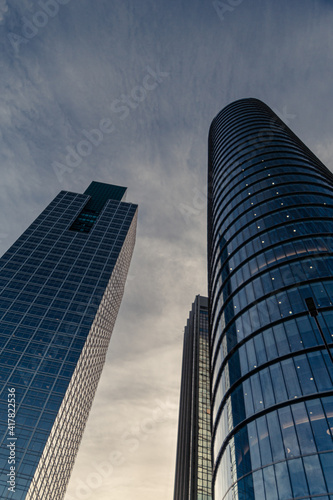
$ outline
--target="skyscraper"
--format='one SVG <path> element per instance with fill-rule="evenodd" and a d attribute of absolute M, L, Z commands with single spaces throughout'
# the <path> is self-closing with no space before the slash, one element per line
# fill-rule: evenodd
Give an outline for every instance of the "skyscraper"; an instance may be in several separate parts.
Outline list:
<path fill-rule="evenodd" d="M 0 261 L 0 410 L 1 414 L 0 423 L 0 498 L 59 500 L 63 498 L 105 359 L 107 349 L 122 297 L 135 241 L 137 206 L 124 201 L 127 188 L 93 182 L 83 194 L 61 191 L 58 195 L 3 256 Z"/>
<path fill-rule="evenodd" d="M 333 175 L 278 117 L 270 108 L 257 99 L 243 99 L 227 106 L 213 120 L 209 135 L 209 152 L 208 251 L 211 352 L 213 479 L 215 500 L 280 500 L 318 498 L 324 500 L 333 499 L 333 365 L 332 361 L 333 311 Z"/>
<path fill-rule="evenodd" d="M 199 295 L 195 299 L 184 332 L 183 356 L 180 403 L 175 483 L 174 500 L 211 500 L 211 436 L 210 413 L 210 387 L 209 364 L 208 313 L 208 299 Z"/>

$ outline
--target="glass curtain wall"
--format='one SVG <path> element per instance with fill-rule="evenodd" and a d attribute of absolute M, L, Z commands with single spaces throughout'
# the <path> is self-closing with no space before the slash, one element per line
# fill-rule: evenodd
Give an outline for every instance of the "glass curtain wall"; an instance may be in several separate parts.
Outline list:
<path fill-rule="evenodd" d="M 63 498 L 105 359 L 110 338 L 122 297 L 135 240 L 138 205 L 122 202 L 126 188 L 93 182 L 83 194 L 61 191 L 42 213 L 0 259 L 0 494 L 0 498 L 59 500 Z M 9 489 L 8 474 L 14 471 L 15 493 Z M 15 403 L 15 412 L 8 412 L 8 394 Z M 9 463 L 10 451 L 7 445 L 11 442 L 14 462 Z"/>
<path fill-rule="evenodd" d="M 208 255 L 212 404 L 213 481 L 215 500 L 289 500 L 295 498 L 333 500 L 333 342 L 333 175 L 278 117 L 268 106 L 256 99 L 244 99 L 228 105 L 213 120 L 209 135 L 208 212 Z M 309 299 L 313 301 L 314 311 L 309 310 Z"/>
<path fill-rule="evenodd" d="M 208 298 L 197 295 L 184 331 L 184 339 L 180 405 L 178 435 L 176 468 L 174 500 L 212 500 L 211 486 L 212 478 L 211 451 L 211 423 L 210 400 L 210 364 L 208 326 Z"/>

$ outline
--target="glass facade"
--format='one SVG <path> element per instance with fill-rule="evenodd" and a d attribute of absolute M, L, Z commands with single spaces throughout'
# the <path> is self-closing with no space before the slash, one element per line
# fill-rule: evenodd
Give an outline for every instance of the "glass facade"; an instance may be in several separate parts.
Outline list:
<path fill-rule="evenodd" d="M 82 194 L 62 191 L 3 256 L 0 261 L 0 492 L 0 498 L 59 500 L 63 498 L 105 359 L 107 349 L 123 293 L 135 240 L 137 213 L 137 206 L 122 201 L 126 189 L 95 182 Z M 9 487 L 7 474 L 11 472 L 9 460 L 11 451 L 14 455 L 15 493 Z M 8 412 L 9 394 L 15 394 L 15 414 Z M 16 422 L 8 427 L 8 416 Z M 12 450 L 7 446 L 12 443 Z"/>
<path fill-rule="evenodd" d="M 212 476 L 211 457 L 211 428 L 210 405 L 210 364 L 208 326 L 208 299 L 198 295 L 193 304 L 184 334 L 183 358 L 181 388 L 177 451 L 174 500 L 212 500 L 211 487 Z"/>
<path fill-rule="evenodd" d="M 295 498 L 333 500 L 333 232 L 333 175 L 276 115 L 270 108 L 257 99 L 242 99 L 227 106 L 213 120 L 209 135 L 208 210 L 208 255 L 212 407 L 213 486 L 215 500 L 289 500 Z M 312 315 L 306 300 L 313 298 L 315 310 Z"/>

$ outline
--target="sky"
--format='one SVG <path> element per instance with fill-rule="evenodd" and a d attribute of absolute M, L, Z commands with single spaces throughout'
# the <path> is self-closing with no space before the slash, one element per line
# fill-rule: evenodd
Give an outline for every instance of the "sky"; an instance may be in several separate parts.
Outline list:
<path fill-rule="evenodd" d="M 183 330 L 195 295 L 207 295 L 206 260 L 206 209 L 207 137 L 211 121 L 224 106 L 239 98 L 256 97 L 267 103 L 329 168 L 333 171 L 333 3 L 329 0 L 147 0 L 0 0 L 0 253 L 4 252 L 62 189 L 82 193 L 92 180 L 128 186 L 127 201 L 139 204 L 137 239 L 123 300 L 110 344 L 107 359 L 66 494 L 65 500 L 172 500 L 175 465 Z"/>

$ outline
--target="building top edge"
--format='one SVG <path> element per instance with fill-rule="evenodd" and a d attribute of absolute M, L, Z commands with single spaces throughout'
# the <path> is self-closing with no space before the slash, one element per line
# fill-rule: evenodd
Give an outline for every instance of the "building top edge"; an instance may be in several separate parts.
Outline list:
<path fill-rule="evenodd" d="M 231 102 L 225 106 L 216 114 L 211 123 L 211 125 L 209 131 L 209 137 L 211 133 L 211 130 L 217 120 L 221 118 L 222 115 L 228 112 L 232 108 L 237 106 L 242 103 L 245 104 L 254 104 L 258 105 L 267 109 L 270 109 L 268 105 L 261 100 L 257 98 L 249 97 L 245 98 L 242 98 Z"/>

